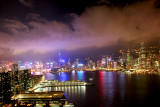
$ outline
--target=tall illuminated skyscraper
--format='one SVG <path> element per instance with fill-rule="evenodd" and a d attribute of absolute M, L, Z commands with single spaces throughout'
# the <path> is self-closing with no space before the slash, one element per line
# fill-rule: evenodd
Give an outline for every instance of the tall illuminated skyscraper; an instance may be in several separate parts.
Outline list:
<path fill-rule="evenodd" d="M 127 52 L 126 56 L 127 54 L 127 59 L 126 60 L 127 64 L 125 65 L 127 65 L 127 69 L 128 69 L 132 68 L 132 64 L 131 60 L 132 62 L 130 50 L 128 48 Z"/>
<path fill-rule="evenodd" d="M 127 58 L 127 54 L 123 51 L 125 50 L 120 50 L 121 56 L 122 54 L 122 59 L 121 60 L 122 62 L 121 67 L 125 69 L 126 69 Z"/>
<path fill-rule="evenodd" d="M 146 67 L 146 53 L 145 49 L 144 42 L 142 42 L 140 47 L 139 60 L 140 58 L 139 63 L 141 69 L 145 69 Z"/>

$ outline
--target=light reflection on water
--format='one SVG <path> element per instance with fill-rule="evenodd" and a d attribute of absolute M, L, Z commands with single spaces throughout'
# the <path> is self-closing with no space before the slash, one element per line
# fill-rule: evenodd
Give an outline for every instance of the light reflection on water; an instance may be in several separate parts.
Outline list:
<path fill-rule="evenodd" d="M 77 79 L 80 80 L 84 80 L 84 71 L 77 71 L 77 75 L 78 75 Z"/>
<path fill-rule="evenodd" d="M 41 92 L 55 91 L 64 91 L 68 97 L 69 96 L 76 95 L 76 96 L 80 95 L 85 96 L 86 90 L 86 86 L 64 86 L 66 87 L 62 86 L 64 87 L 51 87 L 39 88 L 35 90 L 35 92 L 39 92 L 43 91 Z"/>
<path fill-rule="evenodd" d="M 118 82 L 120 89 L 120 93 L 121 91 L 120 95 L 120 99 L 124 100 L 125 92 L 125 74 L 121 74 L 123 73 L 119 74 L 119 84 Z"/>
<path fill-rule="evenodd" d="M 52 87 L 40 88 L 35 91 L 63 91 L 66 93 L 66 97 L 69 102 L 72 102 L 76 104 L 76 107 L 111 107 L 116 106 L 114 107 L 125 106 L 138 106 L 136 105 L 143 106 L 148 106 L 148 105 L 152 106 L 156 104 L 160 104 L 158 103 L 159 101 L 160 100 L 156 99 L 160 97 L 160 76 L 158 75 L 137 74 L 134 74 L 130 75 L 121 73 L 113 72 L 102 71 L 96 72 L 73 71 L 72 71 L 66 73 L 66 72 L 58 74 L 57 72 L 56 74 L 48 73 L 44 74 L 47 80 L 51 80 L 56 79 L 61 81 L 70 80 L 83 80 L 87 82 L 94 82 L 96 86 L 78 86 L 58 87 Z M 89 77 L 90 78 L 94 79 L 91 81 L 89 81 Z"/>
<path fill-rule="evenodd" d="M 67 73 L 63 72 L 59 74 L 60 81 L 67 81 L 68 79 Z"/>

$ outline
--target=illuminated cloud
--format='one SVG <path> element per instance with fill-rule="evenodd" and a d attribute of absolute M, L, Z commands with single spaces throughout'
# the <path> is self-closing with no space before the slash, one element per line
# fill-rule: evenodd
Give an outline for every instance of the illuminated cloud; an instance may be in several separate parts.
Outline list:
<path fill-rule="evenodd" d="M 88 8 L 82 15 L 77 18 L 76 19 L 73 25 L 76 31 L 81 33 L 84 35 L 89 36 L 92 38 L 102 38 L 102 40 L 106 40 L 106 44 L 111 44 L 117 42 L 118 40 L 125 41 L 143 41 L 148 40 L 155 37 L 159 37 L 159 20 L 160 15 L 158 14 L 160 13 L 159 9 L 155 9 L 153 6 L 152 2 L 146 2 L 142 3 L 135 3 L 137 4 L 127 6 L 123 8 L 111 8 L 104 6 L 100 6 Z M 105 42 L 101 42 L 102 44 L 105 43 Z"/>
<path fill-rule="evenodd" d="M 4 25 L 3 26 L 5 29 L 6 30 L 10 33 L 14 34 L 18 34 L 22 32 L 29 32 L 29 30 L 28 26 L 27 26 L 21 22 L 17 20 L 13 20 L 5 19 L 4 21 Z"/>
<path fill-rule="evenodd" d="M 116 44 L 118 46 L 124 43 L 133 43 L 127 45 L 133 45 L 137 43 L 142 41 L 146 41 L 150 40 L 154 38 L 160 37 L 160 10 L 154 7 L 153 1 L 148 1 L 146 2 L 140 2 L 130 5 L 125 6 L 122 8 L 118 7 L 100 6 L 88 7 L 81 15 L 73 14 L 74 13 L 69 14 L 73 17 L 73 19 L 70 25 L 56 20 L 48 20 L 39 14 L 35 13 L 31 13 L 26 15 L 27 22 L 24 23 L 23 21 L 10 19 L 4 19 L 3 28 L 4 30 L 0 32 L 0 45 L 2 48 L 6 48 L 10 50 L 10 54 L 14 56 L 24 54 L 30 52 L 36 54 L 45 54 L 62 49 L 68 51 L 72 51 L 80 49 L 93 47 L 100 48 L 108 47 Z M 26 4 L 25 0 L 20 0 L 23 4 L 27 6 L 31 5 L 30 2 L 26 2 L 30 4 Z"/>

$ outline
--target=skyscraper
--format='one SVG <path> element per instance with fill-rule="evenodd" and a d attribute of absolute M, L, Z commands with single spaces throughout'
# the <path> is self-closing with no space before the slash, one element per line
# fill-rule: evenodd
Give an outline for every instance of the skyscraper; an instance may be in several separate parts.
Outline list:
<path fill-rule="evenodd" d="M 146 69 L 146 53 L 144 43 L 143 41 L 140 46 L 139 59 L 139 64 L 141 69 Z"/>

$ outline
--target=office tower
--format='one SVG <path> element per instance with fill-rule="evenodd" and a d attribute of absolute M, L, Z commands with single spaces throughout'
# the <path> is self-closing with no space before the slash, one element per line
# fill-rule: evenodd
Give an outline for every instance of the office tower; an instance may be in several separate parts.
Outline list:
<path fill-rule="evenodd" d="M 127 61 L 126 59 L 127 64 L 126 62 L 127 69 L 129 69 L 133 68 L 133 62 L 132 64 L 133 59 L 132 61 L 133 58 L 132 58 L 130 50 L 128 48 L 127 55 Z"/>
<path fill-rule="evenodd" d="M 101 61 L 98 60 L 96 63 L 96 67 L 100 68 L 101 66 Z"/>
<path fill-rule="evenodd" d="M 18 68 L 18 64 L 13 64 L 12 69 L 12 71 L 8 71 L 10 78 L 10 83 L 12 95 L 15 95 L 20 93 L 24 91 L 29 88 L 30 88 L 31 76 L 31 71 L 30 69 L 20 70 Z"/>
<path fill-rule="evenodd" d="M 93 68 L 95 69 L 95 64 L 93 61 L 88 58 L 86 68 L 90 69 L 94 69 Z"/>
<path fill-rule="evenodd" d="M 142 42 L 140 47 L 139 58 L 139 64 L 141 69 L 146 69 L 146 53 L 145 49 L 144 42 Z"/>
<path fill-rule="evenodd" d="M 122 63 L 124 64 L 121 64 L 122 68 L 126 69 L 127 58 L 127 54 L 123 51 L 125 50 L 120 50 L 120 52 L 122 56 Z"/>
<path fill-rule="evenodd" d="M 18 92 L 26 91 L 25 90 L 30 88 L 31 86 L 30 87 L 31 79 L 31 70 L 29 69 L 25 69 L 27 70 L 19 70 L 18 73 L 18 80 L 19 82 L 18 87 L 19 85 L 18 89 L 19 87 Z"/>
<path fill-rule="evenodd" d="M 17 93 L 15 89 L 15 88 L 19 83 L 18 76 L 18 72 L 19 68 L 18 70 L 18 64 L 13 64 L 11 68 L 13 69 L 10 71 L 8 71 L 9 75 L 10 75 L 10 79 L 11 91 L 14 95 L 15 94 Z"/>

